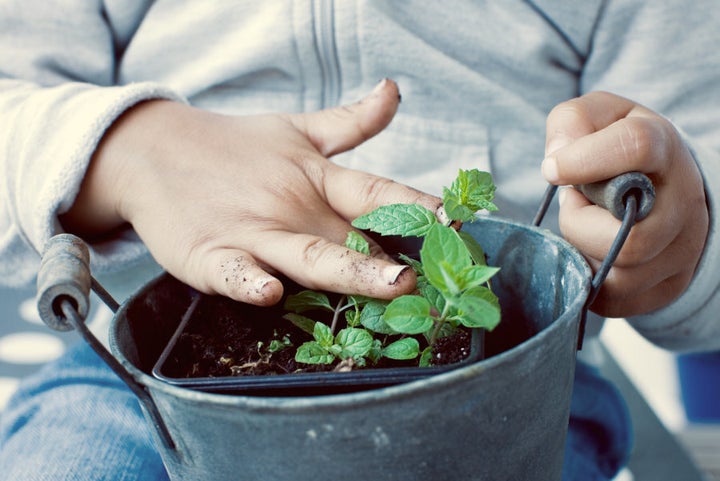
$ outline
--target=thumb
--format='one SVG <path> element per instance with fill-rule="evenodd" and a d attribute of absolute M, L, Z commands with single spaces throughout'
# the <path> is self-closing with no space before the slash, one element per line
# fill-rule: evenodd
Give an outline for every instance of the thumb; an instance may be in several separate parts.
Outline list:
<path fill-rule="evenodd" d="M 368 96 L 353 104 L 340 106 L 310 113 L 294 114 L 289 117 L 294 126 L 299 130 L 304 133 L 323 156 L 328 157 L 351 149 L 381 132 L 390 122 L 396 113 L 400 100 L 400 96 L 397 84 L 393 80 L 383 79 Z"/>

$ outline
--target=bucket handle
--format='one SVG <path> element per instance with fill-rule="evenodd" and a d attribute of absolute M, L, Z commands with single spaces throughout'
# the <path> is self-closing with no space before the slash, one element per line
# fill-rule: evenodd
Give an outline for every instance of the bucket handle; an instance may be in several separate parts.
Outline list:
<path fill-rule="evenodd" d="M 623 222 L 606 256 L 592 279 L 590 292 L 583 308 L 578 339 L 578 349 L 582 348 L 588 309 L 597 296 L 602 285 L 627 238 L 632 227 L 647 216 L 653 208 L 655 197 L 655 189 L 650 179 L 645 175 L 639 172 L 628 172 L 604 181 L 573 186 L 582 193 L 588 200 L 612 213 L 615 217 Z M 549 185 L 544 195 L 539 209 L 533 221 L 533 226 L 539 226 L 557 190 L 557 186 Z"/>
<path fill-rule="evenodd" d="M 165 447 L 171 451 L 175 451 L 175 445 L 153 399 L 148 391 L 135 380 L 132 376 L 94 335 L 84 323 L 89 310 L 89 293 L 91 288 L 114 313 L 119 309 L 119 305 L 112 297 L 90 274 L 89 261 L 89 252 L 86 244 L 79 238 L 71 234 L 59 234 L 49 239 L 43 254 L 37 280 L 37 295 L 36 300 L 39 313 L 45 324 L 55 330 L 64 331 L 75 329 L 90 346 L 130 389 L 144 406 Z"/>

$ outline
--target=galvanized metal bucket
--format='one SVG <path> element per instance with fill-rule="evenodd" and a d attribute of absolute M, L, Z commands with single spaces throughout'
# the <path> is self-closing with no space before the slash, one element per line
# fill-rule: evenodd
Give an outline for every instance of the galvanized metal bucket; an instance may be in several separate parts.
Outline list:
<path fill-rule="evenodd" d="M 555 480 L 560 479 L 572 388 L 579 323 L 589 290 L 591 272 L 582 257 L 561 239 L 541 230 L 496 219 L 483 219 L 467 229 L 481 241 L 492 265 L 504 266 L 493 285 L 502 302 L 504 331 L 489 335 L 488 344 L 501 353 L 481 362 L 421 381 L 374 390 L 332 396 L 271 398 L 213 394 L 177 388 L 149 376 L 153 356 L 139 354 L 160 351 L 164 345 L 160 331 L 171 333 L 170 326 L 163 326 L 155 337 L 147 334 L 172 320 L 159 319 L 189 302 L 189 291 L 166 277 L 158 278 L 127 301 L 116 314 L 110 334 L 112 352 L 136 382 L 149 391 L 170 438 L 157 440 L 172 479 L 385 480 L 436 480 L 440 479 L 495 480 Z M 508 333 L 524 333 L 529 338 L 513 346 L 518 340 Z"/>
<path fill-rule="evenodd" d="M 542 229 L 495 218 L 484 218 L 464 228 L 484 246 L 490 264 L 503 267 L 492 283 L 504 313 L 502 325 L 486 338 L 490 358 L 421 380 L 368 391 L 306 397 L 269 397 L 217 394 L 177 387 L 154 378 L 150 372 L 191 301 L 191 290 L 168 275 L 159 276 L 118 307 L 110 331 L 111 356 L 91 335 L 81 320 L 87 302 L 75 297 L 83 288 L 42 272 L 55 270 L 53 265 L 82 264 L 78 240 L 65 240 L 68 245 L 49 248 L 39 279 L 39 306 L 54 328 L 76 328 L 137 395 L 154 430 L 157 445 L 172 480 L 214 479 L 315 481 L 340 479 L 349 480 L 558 480 L 561 476 L 579 334 L 591 291 L 592 272 L 580 254 L 564 240 Z M 54 261 L 53 249 L 64 252 L 72 261 Z M 61 290 L 51 287 L 59 283 L 67 286 Z M 104 298 L 101 286 L 92 286 Z"/>

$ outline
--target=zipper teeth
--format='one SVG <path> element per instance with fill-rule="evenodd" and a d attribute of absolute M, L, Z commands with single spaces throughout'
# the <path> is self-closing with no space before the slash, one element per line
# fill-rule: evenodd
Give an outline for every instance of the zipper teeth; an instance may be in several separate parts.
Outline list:
<path fill-rule="evenodd" d="M 337 47 L 335 40 L 334 19 L 334 6 L 332 0 L 315 0 L 315 10 L 318 14 L 315 25 L 316 35 L 317 49 L 322 80 L 322 107 L 335 106 L 339 101 L 340 74 Z"/>

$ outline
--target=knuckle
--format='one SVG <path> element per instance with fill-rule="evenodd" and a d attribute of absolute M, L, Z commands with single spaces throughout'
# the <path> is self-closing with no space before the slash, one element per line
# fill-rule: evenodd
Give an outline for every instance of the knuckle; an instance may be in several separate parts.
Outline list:
<path fill-rule="evenodd" d="M 366 176 L 363 180 L 363 182 L 358 192 L 361 199 L 374 205 L 376 204 L 378 200 L 383 199 L 388 191 L 396 185 L 392 180 L 386 178 L 373 176 Z"/>
<path fill-rule="evenodd" d="M 547 118 L 548 126 L 552 126 L 552 134 L 557 135 L 567 135 L 566 128 L 579 124 L 584 124 L 587 122 L 588 114 L 584 105 L 579 99 L 575 98 L 560 103 L 553 107 L 549 113 Z"/>
<path fill-rule="evenodd" d="M 302 263 L 312 270 L 321 263 L 328 259 L 329 256 L 335 245 L 328 240 L 321 237 L 313 237 L 302 246 L 301 254 L 301 259 Z"/>
<path fill-rule="evenodd" d="M 642 169 L 649 166 L 654 159 L 665 159 L 668 154 L 667 149 L 670 138 L 667 125 L 644 117 L 627 117 L 622 122 L 623 128 L 620 133 L 618 141 L 618 150 L 617 154 L 635 169 Z"/>
<path fill-rule="evenodd" d="M 559 103 L 552 108 L 549 115 L 554 117 L 555 116 L 563 116 L 567 115 L 576 116 L 585 116 L 586 110 L 584 103 L 581 98 L 573 98 Z"/>
<path fill-rule="evenodd" d="M 325 185 L 327 175 L 326 164 L 322 158 L 318 158 L 318 156 L 310 154 L 306 154 L 304 155 L 299 155 L 295 157 L 295 162 L 301 169 L 304 174 L 310 182 L 316 189 L 321 190 L 321 186 Z"/>

